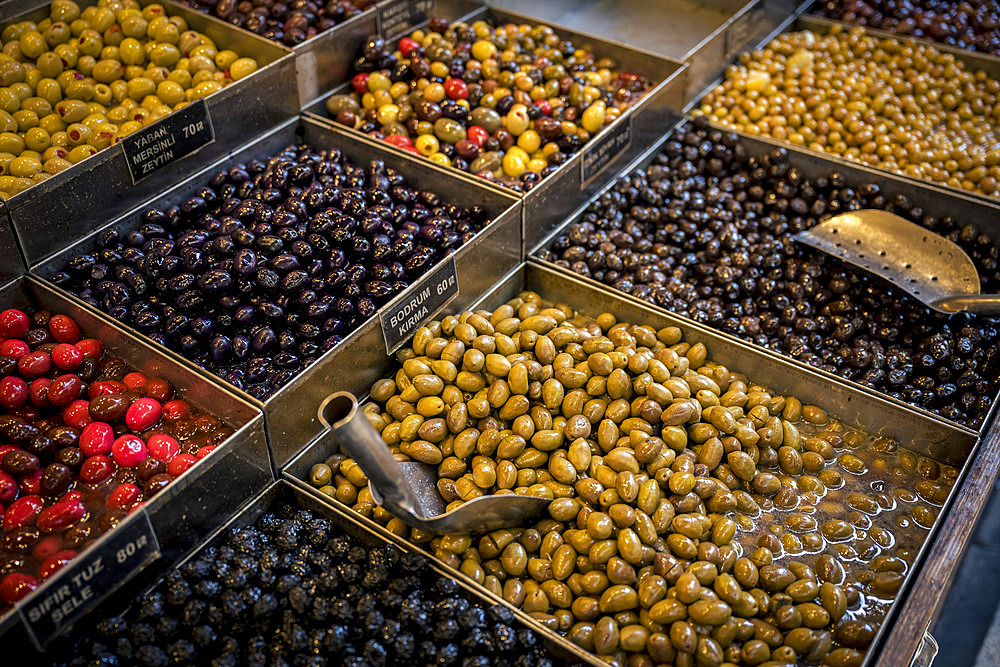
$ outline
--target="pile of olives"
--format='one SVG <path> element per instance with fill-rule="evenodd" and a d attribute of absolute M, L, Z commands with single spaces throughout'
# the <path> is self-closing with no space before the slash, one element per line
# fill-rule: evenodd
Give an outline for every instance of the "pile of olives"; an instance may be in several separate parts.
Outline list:
<path fill-rule="evenodd" d="M 183 4 L 201 12 L 211 14 L 236 26 L 248 30 L 273 41 L 282 43 L 288 46 L 294 46 L 359 14 L 375 5 L 375 0 L 330 0 L 324 4 L 315 0 L 292 0 L 288 3 L 271 0 L 177 0 Z"/>
<path fill-rule="evenodd" d="M 824 16 L 863 26 L 868 26 L 902 35 L 934 40 L 948 45 L 995 55 L 1000 53 L 1000 6 L 991 0 L 967 0 L 963 2 L 953 2 L 946 0 L 827 0 L 819 4 L 816 11 Z"/>
<path fill-rule="evenodd" d="M 644 95 L 650 84 L 637 74 L 619 71 L 613 59 L 601 58 L 563 39 L 548 25 L 506 24 L 494 26 L 483 20 L 450 25 L 442 18 L 433 18 L 426 30 L 420 29 L 401 39 L 393 52 L 381 38 L 370 39 L 357 61 L 352 93 L 333 96 L 326 101 L 327 110 L 340 123 L 382 139 L 398 147 L 522 192 L 532 188 Z"/>
<path fill-rule="evenodd" d="M 713 89 L 693 112 L 725 126 L 769 137 L 937 183 L 988 195 L 1000 195 L 1000 82 L 981 71 L 973 71 L 953 55 L 927 45 L 868 36 L 861 28 L 846 30 L 835 24 L 825 36 L 806 31 L 781 34 L 761 50 L 743 54 L 727 71 L 723 82 Z"/>
<path fill-rule="evenodd" d="M 145 210 L 137 227 L 124 233 L 112 228 L 98 237 L 97 248 L 74 257 L 50 279 L 78 294 L 82 299 L 217 374 L 230 383 L 263 401 L 376 313 L 378 308 L 471 238 L 489 222 L 488 213 L 479 206 L 467 208 L 445 203 L 438 194 L 413 188 L 403 174 L 375 159 L 362 168 L 337 149 L 316 151 L 307 146 L 291 146 L 269 158 L 237 164 L 220 171 L 175 207 Z"/>
<path fill-rule="evenodd" d="M 408 539 L 531 616 L 614 665 L 809 663 L 839 667 L 858 666 L 958 476 L 958 470 L 901 449 L 896 442 L 850 429 L 820 408 L 774 392 L 710 360 L 705 345 L 683 342 L 681 329 L 628 324 L 608 312 L 589 320 L 565 305 L 546 306 L 537 293 L 526 292 L 499 308 L 447 316 L 416 331 L 411 346 L 396 354 L 401 366 L 394 375 L 374 383 L 364 413 L 399 461 L 417 461 L 438 467 L 438 489 L 450 508 L 485 494 L 529 494 L 551 499 L 547 518 L 483 535 L 434 535 L 409 527 L 375 503 L 365 476 L 355 461 L 339 453 L 312 467 L 309 480 L 320 491 Z"/>
<path fill-rule="evenodd" d="M 255 72 L 258 66 L 256 60 L 219 47 L 207 36 L 189 28 L 183 16 L 169 16 L 163 6 L 155 3 L 142 6 L 134 0 L 103 0 L 82 10 L 74 0 L 54 0 L 48 17 L 40 22 L 24 21 L 9 24 L 0 35 L 0 198 L 8 198 L 106 148 L 140 128 Z"/>
<path fill-rule="evenodd" d="M 998 320 L 966 314 L 940 315 L 884 282 L 795 242 L 793 235 L 839 213 L 862 208 L 882 209 L 911 220 L 959 245 L 973 260 L 985 292 L 1000 290 L 1000 247 L 966 220 L 945 216 L 931 216 L 903 195 L 873 182 L 851 182 L 837 169 L 815 179 L 806 178 L 782 148 L 756 158 L 747 154 L 737 135 L 711 129 L 702 117 L 668 135 L 663 151 L 647 166 L 622 177 L 538 256 L 644 300 L 937 413 L 976 429 L 983 423 L 997 392 L 1000 361 Z"/>

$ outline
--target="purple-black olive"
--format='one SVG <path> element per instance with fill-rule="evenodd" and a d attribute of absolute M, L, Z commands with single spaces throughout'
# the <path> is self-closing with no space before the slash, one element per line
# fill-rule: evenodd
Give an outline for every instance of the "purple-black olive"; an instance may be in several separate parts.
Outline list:
<path fill-rule="evenodd" d="M 425 272 L 459 240 L 482 226 L 468 211 L 442 203 L 436 195 L 408 188 L 404 175 L 377 160 L 363 167 L 351 164 L 337 148 L 315 154 L 306 147 L 290 147 L 265 160 L 252 160 L 217 173 L 178 205 L 144 212 L 135 230 L 109 230 L 96 239 L 95 250 L 73 258 L 56 279 L 87 301 L 143 330 L 150 338 L 173 348 L 255 396 L 265 397 L 370 316 L 377 306 L 407 286 L 407 276 Z M 294 0 L 281 12 L 312 11 L 307 0 Z M 416 245 L 421 227 L 440 229 L 440 233 L 427 231 Z M 286 27 L 285 35 L 306 34 L 297 28 Z M 252 356 L 256 372 L 246 374 Z"/>
<path fill-rule="evenodd" d="M 231 341 L 227 336 L 221 335 L 216 335 L 211 339 L 209 346 L 209 351 L 213 360 L 217 362 L 225 361 L 229 357 L 232 347 Z"/>
<path fill-rule="evenodd" d="M 252 342 L 252 349 L 256 352 L 265 352 L 274 346 L 276 339 L 275 331 L 269 327 L 263 327 L 255 333 Z"/>
<path fill-rule="evenodd" d="M 216 294 L 227 290 L 232 284 L 232 277 L 230 273 L 219 269 L 209 269 L 199 278 L 198 283 L 200 289 L 210 294 Z"/>

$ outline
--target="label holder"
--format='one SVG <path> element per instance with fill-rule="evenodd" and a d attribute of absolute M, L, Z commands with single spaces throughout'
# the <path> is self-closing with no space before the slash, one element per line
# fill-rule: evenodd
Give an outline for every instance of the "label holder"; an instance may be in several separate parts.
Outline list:
<path fill-rule="evenodd" d="M 389 0 L 388 2 L 382 3 L 377 7 L 376 22 L 378 33 L 388 39 L 396 37 L 420 24 L 432 15 L 436 9 L 436 0 Z"/>
<path fill-rule="evenodd" d="M 378 314 L 386 347 L 387 355 L 391 355 L 411 337 L 414 331 L 431 319 L 459 295 L 459 283 L 454 255 L 450 255 L 437 267 L 382 308 Z"/>
<path fill-rule="evenodd" d="M 28 634 L 39 651 L 43 651 L 45 646 L 121 586 L 160 556 L 160 546 L 146 509 L 142 509 L 103 537 L 94 547 L 83 552 L 56 574 L 37 592 L 17 604 L 17 612 Z M 72 607 L 63 612 L 59 611 L 72 603 Z M 56 619 L 53 612 L 60 612 Z"/>
<path fill-rule="evenodd" d="M 215 141 L 214 128 L 206 100 L 202 98 L 165 117 L 154 124 L 130 134 L 121 140 L 123 152 L 133 185 L 150 176 L 157 171 L 196 152 Z"/>
<path fill-rule="evenodd" d="M 620 120 L 617 126 L 605 129 L 584 152 L 580 164 L 580 190 L 584 189 L 626 150 L 632 145 L 632 116 L 628 115 Z"/>

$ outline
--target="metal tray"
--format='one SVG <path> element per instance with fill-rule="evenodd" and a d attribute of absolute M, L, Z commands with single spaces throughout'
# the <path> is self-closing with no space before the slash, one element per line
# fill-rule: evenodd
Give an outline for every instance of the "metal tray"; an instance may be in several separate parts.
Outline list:
<path fill-rule="evenodd" d="M 18 246 L 14 230 L 8 221 L 0 219 L 0 288 L 26 272 L 26 268 Z"/>
<path fill-rule="evenodd" d="M 32 268 L 33 272 L 44 278 L 62 270 L 69 258 L 85 249 L 94 248 L 97 236 L 105 229 L 131 230 L 138 226 L 141 213 L 147 208 L 172 204 L 184 199 L 219 169 L 251 158 L 268 156 L 290 144 L 306 143 L 317 148 L 336 146 L 360 165 L 378 157 L 405 174 L 413 185 L 440 193 L 447 201 L 463 206 L 481 205 L 488 211 L 492 222 L 473 239 L 448 258 L 455 261 L 459 289 L 454 305 L 462 309 L 520 261 L 520 239 L 521 201 L 510 194 L 492 189 L 472 181 L 462 188 L 455 187 L 451 174 L 429 161 L 403 154 L 383 153 L 353 135 L 335 133 L 325 126 L 310 119 L 293 119 L 269 133 L 122 217 L 94 231 L 84 230 L 62 247 L 60 251 Z M 264 402 L 258 401 L 165 347 L 150 342 L 156 349 L 224 385 L 248 401 L 264 410 L 269 443 L 276 463 L 279 467 L 322 431 L 316 416 L 316 407 L 334 385 L 365 391 L 378 376 L 377 364 L 388 352 L 377 314 Z M 65 290 L 55 288 L 80 307 L 99 312 Z M 415 292 L 416 283 L 395 298 L 404 300 Z M 118 326 L 145 340 L 142 334 L 117 321 Z M 428 276 L 446 267 L 447 259 L 429 271 Z"/>
<path fill-rule="evenodd" d="M 132 208 L 149 197 L 224 155 L 230 150 L 295 115 L 298 111 L 298 99 L 292 82 L 295 76 L 294 59 L 288 49 L 211 17 L 178 5 L 170 5 L 170 14 L 183 16 L 190 26 L 210 36 L 220 48 L 230 48 L 241 54 L 257 58 L 259 71 L 206 98 L 208 113 L 213 120 L 214 140 L 196 152 L 165 166 L 134 185 L 121 144 L 116 144 L 22 192 L 0 204 L 13 224 L 28 264 L 34 263 L 63 246 L 66 238 L 79 234 L 80 229 L 92 228 Z M 48 16 L 48 5 L 9 19 L 7 23 L 23 20 L 37 20 Z M 82 6 L 96 5 L 96 0 L 83 0 Z M 172 115 L 149 127 L 156 127 L 169 121 Z M 150 0 L 140 0 L 142 5 L 150 4 Z"/>
<path fill-rule="evenodd" d="M 812 179 L 837 171 L 844 175 L 847 183 L 855 187 L 864 182 L 876 183 L 886 194 L 902 194 L 932 216 L 949 216 L 967 221 L 980 232 L 994 239 L 1000 239 L 1000 205 L 980 197 L 971 197 L 957 192 L 945 194 L 919 180 L 905 178 L 884 170 L 870 168 L 854 162 L 832 161 L 826 155 L 753 134 L 718 128 L 737 135 L 748 155 L 761 156 L 779 148 L 787 151 L 790 164 L 800 170 L 805 177 Z M 565 273 L 585 282 L 606 289 L 612 289 L 593 278 L 580 276 L 570 270 L 539 258 L 537 253 L 550 244 L 552 240 L 581 218 L 588 206 L 589 202 L 570 216 L 568 220 L 533 250 L 530 259 L 553 270 Z M 647 167 L 661 151 L 668 138 L 664 138 L 621 173 L 626 174 Z M 840 378 L 835 374 L 817 369 L 811 369 L 815 372 L 857 388 L 857 390 L 878 395 L 889 401 L 906 404 L 856 382 Z M 905 404 L 912 410 L 934 419 L 949 421 L 956 428 L 972 432 L 970 428 L 956 424 L 922 408 Z M 659 310 L 663 309 L 623 292 L 612 290 L 618 298 L 633 301 Z M 685 119 L 676 125 L 676 130 L 682 130 L 689 121 Z M 781 353 L 767 349 L 768 354 L 785 358 Z M 987 419 L 979 429 L 982 433 L 989 426 Z M 994 407 L 1000 400 L 1000 391 L 993 398 Z M 720 335 L 741 340 L 732 334 L 716 332 Z M 684 315 L 676 315 L 682 320 L 694 322 Z M 745 344 L 764 349 L 752 343 Z"/>
<path fill-rule="evenodd" d="M 430 14 L 458 18 L 481 6 L 476 0 L 423 0 L 419 3 L 408 0 L 383 0 L 363 12 L 293 47 L 287 47 L 277 42 L 270 42 L 282 48 L 290 48 L 294 55 L 299 109 L 304 108 L 347 80 L 352 63 L 366 41 L 377 34 L 384 36 L 388 28 L 392 36 L 411 27 L 411 22 L 398 19 L 423 15 L 421 4 L 431 5 Z M 166 6 L 211 15 L 173 0 L 160 0 Z M 255 33 L 230 25 L 233 30 L 258 37 Z M 389 23 L 392 16 L 398 20 Z"/>
<path fill-rule="evenodd" d="M 992 60 L 996 63 L 1000 63 L 1000 56 L 970 49 L 963 48 L 925 37 L 915 37 L 911 35 L 903 35 L 890 31 L 872 27 L 859 25 L 846 21 L 827 17 L 819 13 L 823 0 L 807 0 L 798 10 L 804 25 L 811 23 L 815 25 L 828 25 L 837 24 L 853 28 L 863 28 L 867 33 L 880 38 L 903 40 L 911 40 L 918 44 L 933 46 L 942 51 L 950 53 L 976 56 L 984 59 L 984 63 L 988 60 Z M 998 75 L 995 65 L 986 64 L 982 68 L 995 77 Z"/>
<path fill-rule="evenodd" d="M 129 573 L 129 577 L 142 571 L 146 577 L 163 571 L 229 517 L 249 498 L 272 481 L 274 477 L 268 454 L 262 415 L 257 408 L 215 383 L 208 381 L 155 349 L 149 344 L 115 326 L 105 317 L 96 316 L 32 276 L 24 276 L 0 291 L 0 308 L 36 306 L 71 315 L 87 335 L 101 340 L 107 349 L 122 357 L 134 368 L 166 379 L 193 405 L 218 416 L 237 431 L 200 463 L 144 504 L 145 512 L 133 512 L 137 518 L 147 514 L 159 546 L 157 559 L 144 568 L 140 567 Z M 73 575 L 72 564 L 48 580 L 17 606 L 23 608 L 41 600 L 69 581 L 65 575 Z M 9 633 L 28 641 L 28 635 L 16 612 L 0 617 L 0 636 Z M 121 531 L 119 527 L 105 534 L 78 556 L 74 563 L 98 552 Z M 92 608 L 124 581 L 119 581 L 111 588 L 96 591 L 86 608 Z"/>
<path fill-rule="evenodd" d="M 607 310 L 623 321 L 681 328 L 686 342 L 706 344 L 710 359 L 743 374 L 777 392 L 794 395 L 805 403 L 818 405 L 837 418 L 864 431 L 894 439 L 914 451 L 961 468 L 961 474 L 919 552 L 912 571 L 878 632 L 864 664 L 907 665 L 922 635 L 943 600 L 943 586 L 924 588 L 923 581 L 943 581 L 954 574 L 958 559 L 944 557 L 945 551 L 963 548 L 975 519 L 986 502 L 987 494 L 972 495 L 966 481 L 978 488 L 980 478 L 994 478 L 1000 465 L 1000 432 L 988 450 L 978 449 L 976 434 L 821 374 L 804 365 L 774 356 L 766 351 L 722 335 L 710 329 L 636 301 L 619 299 L 617 293 L 528 261 L 504 279 L 475 307 L 494 308 L 524 289 L 536 291 L 549 301 L 566 303 L 591 317 Z M 322 461 L 337 450 L 331 442 L 320 439 L 301 453 L 282 472 L 283 477 L 326 504 L 339 505 L 304 481 L 312 464 Z M 375 522 L 361 517 L 357 519 L 389 540 L 402 541 Z M 396 364 L 387 358 L 381 367 L 385 373 Z M 939 532 L 963 541 L 936 539 Z M 908 631 L 919 626 L 919 633 L 911 640 Z M 918 596 L 918 602 L 910 603 L 909 591 Z M 881 660 L 880 653 L 902 660 Z M 900 638 L 895 637 L 896 625 L 902 628 Z M 962 505 L 952 500 L 960 496 Z M 470 579 L 469 585 L 480 586 Z"/>
<path fill-rule="evenodd" d="M 668 126 L 674 122 L 684 103 L 684 95 L 688 74 L 686 64 L 587 34 L 574 31 L 532 17 L 491 8 L 482 8 L 462 18 L 467 22 L 482 19 L 503 22 L 536 24 L 545 23 L 554 28 L 557 34 L 597 54 L 614 58 L 622 69 L 637 72 L 647 77 L 654 85 L 643 98 L 600 132 L 577 153 L 527 193 L 521 195 L 451 167 L 445 169 L 455 177 L 457 187 L 459 182 L 484 184 L 491 189 L 520 196 L 524 200 L 523 221 L 524 250 L 532 247 L 563 219 L 566 210 L 571 210 L 587 199 L 613 177 L 615 173 L 658 138 Z M 387 153 L 409 154 L 385 142 L 373 139 L 353 129 L 335 123 L 326 110 L 325 98 L 305 108 L 306 114 L 335 129 L 338 133 L 358 137 Z M 347 89 L 346 84 L 333 92 L 341 92 Z M 585 162 L 588 172 L 586 179 L 584 173 Z"/>
<path fill-rule="evenodd" d="M 302 108 L 323 92 L 346 80 L 351 62 L 366 40 L 377 33 L 376 10 L 374 6 L 293 47 L 288 47 L 281 43 L 270 40 L 220 19 L 209 12 L 200 10 L 172 0 L 159 0 L 173 12 L 188 11 L 207 16 L 226 25 L 233 31 L 251 38 L 262 40 L 277 48 L 294 53 L 294 74 L 297 85 L 297 108 Z M 286 88 L 289 82 L 283 81 Z"/>
<path fill-rule="evenodd" d="M 1000 57 L 957 48 L 930 40 L 897 35 L 889 32 L 855 25 L 850 23 L 802 13 L 797 13 L 777 30 L 763 39 L 751 50 L 763 48 L 781 32 L 809 30 L 818 34 L 827 34 L 833 26 L 840 26 L 846 30 L 860 30 L 875 37 L 900 41 L 911 41 L 915 43 L 934 47 L 940 51 L 954 55 L 957 60 L 964 63 L 970 71 L 982 70 L 992 79 L 1000 80 Z M 992 196 L 970 191 L 878 167 L 865 168 L 896 176 L 904 180 L 923 185 L 941 192 L 996 203 L 1000 198 L 1000 194 Z M 866 167 L 858 162 L 832 153 L 823 152 L 772 139 L 774 144 L 821 158 L 833 164 Z M 698 106 L 701 99 L 718 84 L 724 82 L 724 73 L 720 73 L 718 77 L 706 86 L 685 111 Z M 812 5 L 811 1 L 799 7 L 797 12 L 804 12 Z M 733 131 L 724 126 L 712 123 L 713 127 L 722 130 Z M 753 134 L 752 136 L 768 139 L 762 135 Z"/>
<path fill-rule="evenodd" d="M 603 38 L 689 64 L 685 100 L 693 99 L 709 81 L 713 80 L 734 54 L 757 42 L 775 27 L 789 12 L 769 11 L 765 0 L 666 0 L 651 3 L 643 0 L 557 0 L 540 3 L 535 0 L 488 0 L 489 5 L 506 10 L 529 14 L 547 22 L 557 23 L 571 29 L 586 31 Z"/>
<path fill-rule="evenodd" d="M 210 546 L 219 546 L 231 531 L 251 525 L 261 516 L 279 502 L 289 502 L 311 511 L 333 522 L 342 532 L 355 538 L 365 546 L 374 547 L 390 544 L 405 552 L 422 552 L 405 543 L 395 540 L 386 539 L 381 533 L 373 532 L 359 515 L 344 507 L 319 501 L 313 494 L 304 492 L 294 484 L 279 479 L 252 497 L 232 518 L 189 553 L 177 566 L 196 556 L 202 550 Z M 433 575 L 456 580 L 470 600 L 477 600 L 488 606 L 499 604 L 511 610 L 522 625 L 538 631 L 536 626 L 525 613 L 506 602 L 484 594 L 479 587 L 469 585 L 467 581 L 454 570 L 432 559 L 428 559 L 428 569 Z M 586 662 L 597 667 L 605 666 L 558 634 L 549 631 L 541 634 L 547 648 L 555 655 L 570 664 Z M 129 606 L 133 598 L 142 591 L 151 589 L 159 582 L 151 582 L 141 589 L 133 589 L 128 599 L 116 598 L 113 604 L 101 611 L 106 614 L 122 611 Z"/>

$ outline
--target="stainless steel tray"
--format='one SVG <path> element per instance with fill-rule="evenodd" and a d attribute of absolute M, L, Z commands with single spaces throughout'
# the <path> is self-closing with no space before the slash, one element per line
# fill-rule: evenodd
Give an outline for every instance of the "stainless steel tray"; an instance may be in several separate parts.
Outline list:
<path fill-rule="evenodd" d="M 299 107 L 294 83 L 295 63 L 290 50 L 206 15 L 178 5 L 170 5 L 170 14 L 183 16 L 190 26 L 208 35 L 220 48 L 231 48 L 242 55 L 255 57 L 260 65 L 258 71 L 206 98 L 208 112 L 213 122 L 215 139 L 195 153 L 164 166 L 134 186 L 121 144 L 116 144 L 22 192 L 0 204 L 13 223 L 28 265 L 33 264 L 63 246 L 66 239 L 77 235 L 84 229 L 92 229 L 137 205 L 149 197 L 224 155 L 230 150 L 295 115 Z M 22 20 L 38 20 L 48 16 L 48 5 L 11 18 L 6 23 Z M 83 0 L 82 6 L 96 5 L 96 0 Z M 151 0 L 141 0 L 143 6 Z"/>
<path fill-rule="evenodd" d="M 371 8 L 293 47 L 288 47 L 222 21 L 232 30 L 253 39 L 259 39 L 283 50 L 290 50 L 294 55 L 294 74 L 297 86 L 297 108 L 302 108 L 322 93 L 345 80 L 355 53 L 362 47 L 366 40 L 377 33 L 376 16 L 376 6 Z M 173 0 L 159 0 L 174 13 L 183 10 L 197 13 L 219 20 L 212 14 L 198 10 Z M 287 87 L 290 83 L 286 80 L 282 83 Z"/>
<path fill-rule="evenodd" d="M 251 525 L 261 516 L 279 502 L 286 501 L 311 511 L 331 521 L 344 533 L 353 537 L 366 546 L 373 547 L 390 544 L 405 552 L 424 553 L 398 540 L 388 539 L 381 533 L 372 531 L 365 521 L 356 513 L 342 506 L 321 502 L 313 494 L 304 492 L 298 486 L 279 479 L 254 496 L 223 526 L 213 533 L 185 557 L 178 565 L 197 556 L 199 551 L 209 546 L 218 546 L 231 531 Z M 506 602 L 484 594 L 479 586 L 470 586 L 467 581 L 454 570 L 432 559 L 428 559 L 428 571 L 434 575 L 456 580 L 471 600 L 476 600 L 488 606 L 499 604 L 510 609 L 521 624 L 538 632 L 538 628 L 528 615 Z M 547 648 L 555 655 L 570 664 L 588 663 L 597 667 L 605 665 L 602 661 L 598 661 L 558 634 L 549 631 L 541 634 Z M 121 600 L 119 606 L 102 610 L 106 614 L 114 613 L 128 606 L 128 601 Z M 151 581 L 147 589 L 152 588 L 156 583 Z"/>
<path fill-rule="evenodd" d="M 0 286 L 5 285 L 26 272 L 25 266 L 21 255 L 13 228 L 8 221 L 0 218 Z"/>
<path fill-rule="evenodd" d="M 570 30 L 536 18 L 490 8 L 482 8 L 462 18 L 466 21 L 489 19 L 494 21 L 532 24 L 547 23 L 561 36 L 599 55 L 614 58 L 622 69 L 642 74 L 652 81 L 653 86 L 640 101 L 599 133 L 578 152 L 526 194 L 520 195 L 524 202 L 523 217 L 524 250 L 532 247 L 563 219 L 565 211 L 574 209 L 610 180 L 620 168 L 646 149 L 676 118 L 684 103 L 684 92 L 688 76 L 686 64 L 591 35 Z M 387 153 L 408 154 L 388 143 L 368 137 L 355 130 L 335 123 L 326 110 L 324 98 L 305 108 L 306 114 L 333 128 L 338 133 L 358 137 Z M 512 191 L 495 184 L 491 184 L 463 171 L 448 167 L 447 171 L 455 177 L 457 187 L 459 182 L 484 184 L 491 189 L 507 193 Z M 620 151 L 614 148 L 616 139 L 621 139 L 623 133 L 630 133 L 630 139 Z M 585 163 L 592 166 L 590 178 L 584 178 L 583 167 Z M 333 92 L 346 91 L 345 85 Z"/>
<path fill-rule="evenodd" d="M 968 222 L 980 232 L 994 239 L 1000 239 L 1000 202 L 993 202 L 981 197 L 972 197 L 960 192 L 944 193 L 922 181 L 903 177 L 884 170 L 867 167 L 854 162 L 832 160 L 826 155 L 764 137 L 719 127 L 718 130 L 736 134 L 748 155 L 761 156 L 779 148 L 787 151 L 790 164 L 811 180 L 835 171 L 843 174 L 848 185 L 856 187 L 862 183 L 875 183 L 888 195 L 902 194 L 931 216 L 949 216 Z M 612 289 L 593 278 L 580 276 L 567 269 L 541 259 L 538 253 L 571 225 L 579 221 L 589 205 L 589 201 L 571 215 L 568 220 L 531 251 L 530 259 L 556 271 L 563 272 L 587 283 L 605 289 Z M 647 167 L 661 151 L 668 137 L 660 141 L 621 172 L 625 174 Z M 811 369 L 815 372 L 857 388 L 858 391 L 877 394 L 886 400 L 904 403 L 856 382 L 846 380 L 826 371 Z M 652 308 L 662 309 L 623 292 L 611 290 L 618 298 L 637 302 Z M 935 419 L 945 419 L 922 408 L 906 404 L 912 410 Z M 690 121 L 686 119 L 678 123 L 675 129 L 681 129 Z M 1000 400 L 999 390 L 992 400 L 994 408 Z M 731 334 L 717 331 L 718 335 L 739 339 Z M 987 419 L 978 431 L 984 432 L 989 425 Z M 768 354 L 786 358 L 778 352 L 767 350 Z M 954 424 L 956 428 L 972 432 L 970 428 Z M 694 322 L 683 315 L 676 315 L 683 320 Z M 603 191 L 591 200 L 599 198 Z"/>
<path fill-rule="evenodd" d="M 451 173 L 433 163 L 404 154 L 384 153 L 353 135 L 332 132 L 327 126 L 309 119 L 297 119 L 288 122 L 124 216 L 94 231 L 86 230 L 67 241 L 59 252 L 33 267 L 33 272 L 44 278 L 62 270 L 69 258 L 85 249 L 93 248 L 97 237 L 104 229 L 128 230 L 136 228 L 142 211 L 151 206 L 169 205 L 185 198 L 220 168 L 256 157 L 266 157 L 290 144 L 305 143 L 317 148 L 336 146 L 360 165 L 378 157 L 405 174 L 413 185 L 438 192 L 448 201 L 463 206 L 483 205 L 493 221 L 473 239 L 448 258 L 455 261 L 459 290 L 453 306 L 462 309 L 520 261 L 521 238 L 520 234 L 521 202 L 514 196 L 471 181 L 463 187 L 456 187 Z M 377 314 L 263 403 L 226 384 L 231 390 L 264 410 L 269 443 L 276 463 L 279 467 L 321 431 L 316 417 L 316 407 L 334 385 L 364 392 L 378 376 L 377 363 L 388 354 Z M 158 350 L 217 382 L 222 381 L 167 348 L 151 343 Z M 98 312 L 67 291 L 55 288 L 80 307 Z M 142 334 L 116 321 L 117 326 L 145 339 Z M 413 294 L 416 284 L 401 294 Z"/>
<path fill-rule="evenodd" d="M 757 42 L 777 25 L 788 12 L 768 11 L 765 0 L 710 0 L 704 3 L 693 0 L 664 0 L 658 3 L 639 0 L 557 0 L 540 3 L 535 0 L 489 0 L 488 4 L 505 10 L 533 15 L 542 20 L 559 24 L 571 29 L 585 31 L 600 37 L 689 64 L 685 100 L 693 99 L 709 81 L 713 80 L 734 54 Z"/>
<path fill-rule="evenodd" d="M 898 35 L 885 31 L 859 26 L 845 22 L 803 13 L 813 4 L 811 0 L 798 7 L 795 14 L 784 23 L 780 29 L 765 37 L 753 49 L 761 49 L 781 32 L 809 30 L 818 34 L 827 34 L 833 26 L 840 26 L 847 30 L 861 30 L 875 37 L 900 41 L 909 41 L 934 47 L 940 51 L 954 55 L 957 60 L 965 63 L 970 71 L 982 70 L 992 79 L 1000 80 L 1000 56 L 996 56 L 958 48 L 930 40 Z M 878 167 L 865 167 L 872 170 L 892 175 L 949 194 L 962 196 L 994 203 L 1000 201 L 1000 194 L 992 196 L 974 192 Z M 861 163 L 835 154 L 817 151 L 785 142 L 754 134 L 753 136 L 770 141 L 777 145 L 805 153 L 838 165 L 864 167 Z M 697 107 L 701 99 L 725 78 L 720 70 L 720 75 L 706 86 L 693 100 L 685 111 Z M 728 127 L 712 123 L 717 129 L 731 131 Z"/>
<path fill-rule="evenodd" d="M 620 321 L 649 324 L 655 327 L 678 326 L 689 343 L 703 342 L 709 351 L 709 358 L 780 393 L 794 395 L 805 403 L 815 404 L 846 423 L 871 433 L 895 439 L 909 449 L 961 468 L 961 476 L 949 496 L 914 563 L 914 568 L 882 625 L 865 664 L 906 664 L 915 651 L 923 632 L 943 601 L 943 587 L 927 588 L 914 582 L 931 578 L 936 581 L 953 575 L 958 560 L 943 556 L 948 550 L 961 549 L 965 541 L 937 539 L 936 534 L 955 534 L 955 539 L 967 541 L 971 525 L 986 501 L 986 494 L 972 495 L 967 490 L 969 482 L 978 487 L 980 477 L 995 478 L 999 464 L 1000 432 L 987 452 L 977 448 L 978 440 L 975 434 L 820 373 L 800 363 L 783 359 L 755 346 L 751 346 L 697 324 L 633 300 L 619 299 L 616 293 L 529 261 L 501 281 L 474 307 L 493 308 L 525 289 L 536 291 L 549 301 L 566 303 L 591 317 L 606 311 L 615 314 Z M 329 506 L 339 505 L 304 481 L 312 464 L 323 461 L 337 449 L 328 439 L 317 439 L 284 468 L 281 476 Z M 359 516 L 358 520 L 388 539 L 402 540 L 375 522 Z M 379 369 L 386 373 L 396 365 L 387 358 Z M 902 659 L 891 662 L 880 660 L 880 652 Z M 911 626 L 920 628 L 912 643 L 907 633 Z M 918 603 L 910 603 L 910 591 L 920 595 Z M 896 623 L 903 629 L 900 638 L 895 637 Z M 468 585 L 480 586 L 469 578 Z M 963 505 L 952 500 L 960 497 Z"/>
<path fill-rule="evenodd" d="M 806 29 L 821 33 L 827 33 L 831 26 L 838 25 L 848 29 L 862 28 L 866 33 L 874 37 L 904 41 L 911 41 L 915 43 L 934 47 L 940 51 L 952 54 L 967 64 L 970 69 L 981 69 L 993 78 L 1000 78 L 1000 56 L 985 53 L 961 48 L 931 39 L 914 37 L 909 35 L 902 35 L 888 31 L 866 26 L 860 26 L 849 22 L 825 17 L 814 13 L 821 0 L 814 2 L 807 2 L 801 8 L 794 29 L 799 30 Z"/>
<path fill-rule="evenodd" d="M 193 405 L 216 416 L 238 430 L 201 462 L 169 485 L 144 505 L 159 546 L 159 557 L 142 570 L 142 577 L 155 576 L 169 567 L 188 550 L 225 521 L 250 497 L 270 483 L 274 477 L 268 454 L 263 419 L 259 409 L 215 383 L 205 379 L 137 337 L 118 328 L 105 317 L 98 316 L 31 276 L 24 276 L 0 291 L 0 308 L 36 306 L 71 315 L 87 335 L 101 340 L 105 347 L 142 372 L 164 378 Z M 72 575 L 71 565 L 52 577 L 18 605 L 23 608 L 43 599 L 69 580 L 62 575 Z M 0 636 L 12 631 L 17 636 L 25 632 L 17 613 L 8 613 L 0 619 Z M 117 527 L 103 536 L 76 558 L 82 561 L 116 536 Z M 86 608 L 92 608 L 118 585 L 108 590 L 98 590 Z"/>

